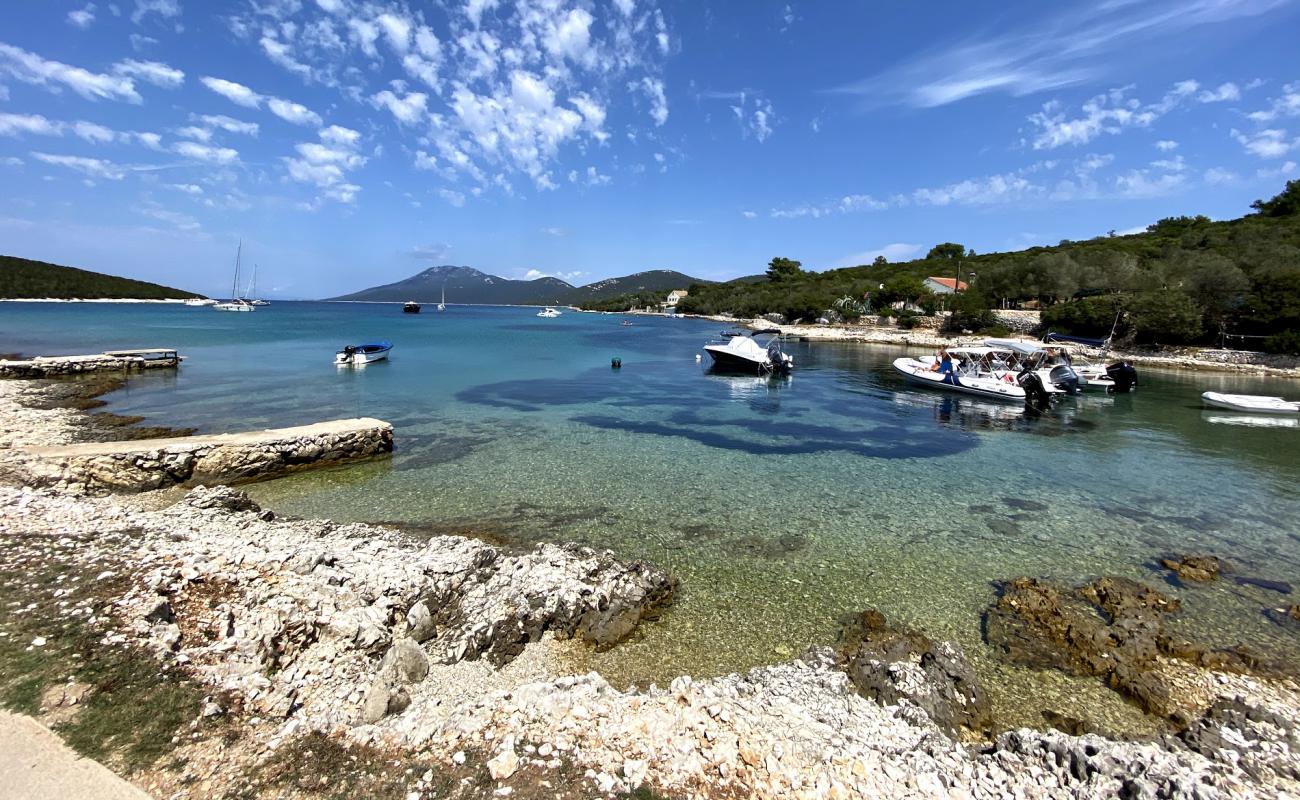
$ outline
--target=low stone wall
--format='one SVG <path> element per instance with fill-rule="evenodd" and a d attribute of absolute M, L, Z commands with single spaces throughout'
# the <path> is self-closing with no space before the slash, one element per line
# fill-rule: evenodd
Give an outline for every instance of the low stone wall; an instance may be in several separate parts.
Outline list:
<path fill-rule="evenodd" d="M 156 368 L 176 368 L 179 364 L 179 357 L 163 358 L 147 358 L 140 356 L 130 356 L 100 354 L 92 355 L 54 356 L 20 360 L 0 360 L 0 378 L 45 378 L 104 371 L 123 372 Z"/>
<path fill-rule="evenodd" d="M 42 447 L 18 447 L 5 451 L 0 461 L 0 480 L 11 484 L 50 487 L 93 494 L 146 491 L 174 485 L 249 481 L 312 466 L 362 459 L 393 451 L 393 430 L 391 424 L 369 417 L 246 433 Z"/>
<path fill-rule="evenodd" d="M 1040 312 L 1036 310 L 994 310 L 993 314 L 997 323 L 1016 333 L 1022 333 L 1026 334 L 1034 332 L 1041 324 Z"/>

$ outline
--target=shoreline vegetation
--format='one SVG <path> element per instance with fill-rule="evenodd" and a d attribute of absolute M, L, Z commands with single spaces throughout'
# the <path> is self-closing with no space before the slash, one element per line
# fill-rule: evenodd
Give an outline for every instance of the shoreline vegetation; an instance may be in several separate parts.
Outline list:
<path fill-rule="evenodd" d="M 597 674 L 573 675 L 567 666 L 574 648 L 612 647 L 671 610 L 674 580 L 653 565 L 569 545 L 545 544 L 523 553 L 457 536 L 414 537 L 380 526 L 282 517 L 223 486 L 104 497 L 18 486 L 0 488 L 0 705 L 36 716 L 71 743 L 157 797 L 622 797 L 653 798 L 966 796 L 1139 797 L 1277 796 L 1300 789 L 1300 691 L 1293 665 L 1268 663 L 1243 646 L 1219 649 L 1184 640 L 1166 628 L 1165 619 L 1190 612 L 1167 590 L 1117 578 L 1081 576 L 1077 585 L 1010 576 L 979 624 L 1010 662 L 1101 680 L 1151 715 L 1163 733 L 1133 738 L 1043 709 L 1043 729 L 1000 729 L 961 650 L 863 610 L 835 640 L 779 664 L 710 679 L 679 676 L 666 687 L 618 690 Z M 66 380 L 0 380 L 0 460 L 13 445 L 98 439 L 106 431 L 80 407 L 103 385 Z M 1216 557 L 1152 554 L 1189 593 L 1232 567 Z M 1261 610 L 1300 632 L 1300 606 Z"/>

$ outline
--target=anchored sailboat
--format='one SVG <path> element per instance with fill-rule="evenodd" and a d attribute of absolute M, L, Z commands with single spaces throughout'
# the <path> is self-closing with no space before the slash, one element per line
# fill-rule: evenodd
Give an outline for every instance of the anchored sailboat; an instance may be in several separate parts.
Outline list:
<path fill-rule="evenodd" d="M 229 301 L 216 304 L 212 307 L 216 310 L 238 312 L 250 312 L 255 310 L 255 306 L 239 295 L 239 285 L 242 251 L 242 239 L 237 248 L 234 276 L 232 282 L 232 297 Z"/>
<path fill-rule="evenodd" d="M 442 288 L 442 295 L 441 300 L 437 306 L 437 311 L 442 312 L 446 310 L 445 299 L 445 282 Z"/>

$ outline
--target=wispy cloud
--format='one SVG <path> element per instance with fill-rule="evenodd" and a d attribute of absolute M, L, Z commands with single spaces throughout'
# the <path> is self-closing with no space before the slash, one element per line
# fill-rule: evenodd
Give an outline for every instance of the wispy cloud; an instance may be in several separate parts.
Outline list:
<path fill-rule="evenodd" d="M 82 68 L 43 58 L 37 54 L 0 42 L 0 75 L 6 75 L 23 82 L 44 87 L 56 93 L 64 88 L 68 88 L 85 98 L 91 100 L 107 99 L 141 103 L 143 99 L 136 90 L 132 79 L 124 76 L 95 73 Z"/>
<path fill-rule="evenodd" d="M 845 256 L 834 263 L 835 268 L 849 267 L 873 263 L 879 257 L 883 257 L 892 262 L 909 260 L 918 254 L 923 248 L 922 244 L 902 243 L 891 243 L 879 248 L 865 251 Z"/>
<path fill-rule="evenodd" d="M 1083 104 L 1080 115 L 1072 116 L 1063 111 L 1060 103 L 1054 100 L 1044 104 L 1041 110 L 1029 116 L 1028 121 L 1038 130 L 1032 141 L 1032 147 L 1037 150 L 1085 144 L 1104 134 L 1117 134 L 1128 128 L 1146 128 L 1197 94 L 1200 86 L 1196 80 L 1184 80 L 1173 85 L 1158 102 L 1144 104 L 1128 95 L 1132 87 L 1118 88 L 1092 98 Z"/>
<path fill-rule="evenodd" d="M 40 162 L 73 170 L 92 177 L 113 180 L 120 180 L 126 175 L 126 169 L 103 159 L 38 152 L 32 152 L 31 156 Z"/>
<path fill-rule="evenodd" d="M 1095 80 L 1106 74 L 1111 56 L 1138 42 L 1148 51 L 1159 38 L 1172 38 L 1192 28 L 1264 14 L 1287 4 L 1290 0 L 1154 0 L 1150 2 L 1111 0 L 1075 10 L 1059 11 L 1008 29 L 991 30 L 928 51 L 891 69 L 832 90 L 861 98 L 868 105 L 902 104 L 922 108 L 937 107 L 987 93 L 1022 96 Z M 1042 4 L 1040 8 L 1060 9 L 1058 4 Z"/>

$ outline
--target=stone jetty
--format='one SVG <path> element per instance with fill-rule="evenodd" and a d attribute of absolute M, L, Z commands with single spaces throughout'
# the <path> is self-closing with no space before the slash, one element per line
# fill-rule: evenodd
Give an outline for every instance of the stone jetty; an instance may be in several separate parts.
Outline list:
<path fill-rule="evenodd" d="M 100 442 L 46 446 L 20 446 L 6 449 L 0 463 L 0 480 L 20 485 L 37 486 L 95 494 L 144 491 L 182 484 L 247 481 L 284 473 L 308 466 L 357 460 L 391 452 L 393 445 L 393 426 L 374 418 L 355 418 L 286 428 L 240 433 L 115 442 Z"/>
<path fill-rule="evenodd" d="M 0 359 L 0 378 L 42 378 L 98 372 L 127 372 L 148 369 L 178 367 L 183 357 L 174 349 L 166 348 L 113 351 L 87 355 L 45 356 L 18 360 Z"/>

